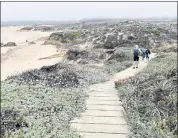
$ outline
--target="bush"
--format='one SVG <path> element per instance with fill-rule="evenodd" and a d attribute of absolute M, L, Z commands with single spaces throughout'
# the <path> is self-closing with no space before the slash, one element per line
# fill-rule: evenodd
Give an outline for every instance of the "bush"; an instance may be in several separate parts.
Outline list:
<path fill-rule="evenodd" d="M 85 86 L 85 87 L 90 85 L 92 84 L 101 83 L 108 80 L 109 79 L 109 75 L 110 75 L 104 68 L 93 66 L 87 65 L 89 66 L 81 66 L 81 68 L 79 72 L 78 71 L 80 78 L 81 76 L 80 85 Z"/>
<path fill-rule="evenodd" d="M 6 82 L 10 83 L 14 83 L 15 82 L 21 85 L 25 84 L 32 85 L 38 85 L 50 87 L 56 87 L 61 88 L 61 87 L 65 88 L 70 87 L 77 87 L 79 84 L 79 77 L 73 68 L 69 65 L 65 64 L 59 64 L 61 63 L 50 66 L 45 66 L 40 69 L 36 69 L 27 71 L 19 75 L 12 76 L 6 79 Z"/>
<path fill-rule="evenodd" d="M 161 35 L 160 31 L 156 30 L 152 30 L 151 33 L 152 33 L 158 37 Z"/>
<path fill-rule="evenodd" d="M 148 67 L 143 70 L 145 71 L 138 73 L 130 83 L 123 85 L 119 88 L 119 94 L 124 103 L 124 107 L 127 113 L 127 119 L 131 126 L 131 130 L 134 134 L 130 137 L 136 138 L 134 137 L 141 138 L 172 138 L 176 137 L 177 133 L 177 122 L 176 118 L 177 114 L 176 108 L 177 104 L 177 98 L 176 100 L 177 92 L 177 61 L 176 54 L 171 54 L 173 55 L 169 55 L 156 58 L 149 62 Z"/>
<path fill-rule="evenodd" d="M 3 45 L 3 46 L 8 46 L 6 47 L 11 46 L 16 46 L 18 45 L 14 42 L 8 42 L 8 43 Z M 1 45 L 1 46 L 2 46 L 2 45 Z"/>
<path fill-rule="evenodd" d="M 11 123 L 13 119 L 8 117 L 1 118 L 2 122 L 6 122 L 6 126 L 2 124 L 2 128 L 4 128 L 6 133 L 2 138 L 13 138 L 17 137 L 28 138 L 34 138 L 41 137 L 45 138 L 49 137 L 72 138 L 70 137 L 79 138 L 79 135 L 73 131 L 70 127 L 70 122 L 74 117 L 78 117 L 85 109 L 85 102 L 86 94 L 84 93 L 82 88 L 78 89 L 55 89 L 38 86 L 33 86 L 21 85 L 19 88 L 19 84 L 8 84 L 3 82 L 1 86 L 1 95 L 2 93 L 1 102 L 1 107 L 6 110 L 11 109 L 19 113 L 15 115 L 18 117 L 13 118 L 14 123 L 17 124 L 20 120 L 17 118 L 21 118 L 21 122 L 25 122 L 25 127 L 19 127 L 18 130 L 15 126 L 11 125 L 11 128 L 7 127 L 7 123 Z M 24 123 L 19 123 L 20 125 Z"/>
<path fill-rule="evenodd" d="M 102 61 L 106 60 L 107 55 L 108 55 L 105 50 L 101 49 L 88 49 L 82 50 L 78 48 L 71 48 L 73 49 L 69 49 L 69 51 L 67 53 L 67 57 L 65 57 L 69 60 L 73 60 L 75 61 L 79 60 L 83 60 L 87 62 L 87 63 L 92 62 L 104 62 Z"/>
<path fill-rule="evenodd" d="M 72 36 L 77 37 L 81 36 L 80 35 L 79 33 L 73 33 Z"/>
<path fill-rule="evenodd" d="M 127 48 L 119 47 L 121 48 L 116 49 L 114 53 L 112 54 L 108 60 L 108 62 L 112 61 L 113 60 L 120 62 L 130 60 L 134 59 L 133 58 L 133 51 Z"/>
<path fill-rule="evenodd" d="M 70 60 L 76 60 L 82 58 L 82 59 L 87 58 L 88 58 L 89 52 L 87 50 L 73 49 L 69 49 L 69 51 L 67 53 L 67 59 Z"/>
<path fill-rule="evenodd" d="M 11 132 L 21 129 L 19 128 L 28 127 L 28 124 L 24 121 L 22 116 L 20 116 L 19 112 L 14 110 L 15 109 L 6 108 L 2 108 L 1 111 L 1 130 L 0 132 L 1 136 L 7 135 L 9 131 L 10 132 L 11 130 Z"/>
<path fill-rule="evenodd" d="M 152 51 L 157 53 L 160 52 L 167 52 L 165 53 L 173 52 L 177 52 L 177 44 L 174 44 L 170 45 L 166 45 L 155 48 L 155 49 Z"/>
<path fill-rule="evenodd" d="M 5 81 L 10 84 L 17 83 L 20 85 L 30 85 L 37 86 L 35 85 L 45 86 L 53 88 L 67 88 L 71 87 L 76 88 L 80 86 L 84 86 L 85 87 L 91 84 L 98 83 L 102 82 L 107 80 L 109 75 L 108 74 L 105 70 L 97 67 L 95 67 L 88 65 L 73 65 L 65 63 L 57 63 L 57 64 L 50 66 L 45 66 L 40 69 L 36 69 L 27 71 L 19 75 L 12 76 L 7 78 Z"/>
<path fill-rule="evenodd" d="M 106 63 L 105 68 L 109 73 L 113 74 L 121 71 L 126 69 L 127 68 L 131 67 L 133 63 L 132 61 L 127 61 L 119 62 L 115 61 L 115 62 L 110 63 L 112 64 L 107 64 Z"/>

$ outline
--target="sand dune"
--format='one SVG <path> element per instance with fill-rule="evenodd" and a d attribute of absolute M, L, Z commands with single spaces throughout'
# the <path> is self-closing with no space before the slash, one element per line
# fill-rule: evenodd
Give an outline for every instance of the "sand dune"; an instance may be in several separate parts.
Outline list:
<path fill-rule="evenodd" d="M 26 42 L 26 40 L 31 41 L 33 41 L 40 38 L 41 37 L 49 36 L 52 33 L 48 32 L 32 31 L 25 31 L 21 32 L 17 31 L 19 30 L 23 27 L 1 27 L 1 41 L 2 43 L 6 43 L 10 41 L 14 42 L 18 44 L 20 44 Z"/>
<path fill-rule="evenodd" d="M 59 54 L 56 51 L 56 47 L 51 45 L 41 45 L 45 42 L 43 41 L 37 41 L 36 44 L 32 45 L 28 45 L 28 43 L 23 43 L 26 39 L 34 41 L 42 37 L 48 36 L 51 34 L 48 32 L 38 32 L 34 31 L 26 32 L 17 32 L 16 30 L 20 28 L 14 27 L 5 27 L 1 30 L 3 30 L 2 35 L 2 43 L 10 41 L 16 42 L 18 46 L 14 47 L 10 47 L 4 48 L 6 47 L 1 48 L 1 80 L 5 79 L 9 76 L 25 71 L 31 69 L 40 68 L 45 65 L 51 65 L 57 63 L 61 58 L 61 57 L 49 59 L 41 60 L 38 59 L 46 57 L 56 54 Z M 12 50 L 8 52 L 9 48 Z"/>

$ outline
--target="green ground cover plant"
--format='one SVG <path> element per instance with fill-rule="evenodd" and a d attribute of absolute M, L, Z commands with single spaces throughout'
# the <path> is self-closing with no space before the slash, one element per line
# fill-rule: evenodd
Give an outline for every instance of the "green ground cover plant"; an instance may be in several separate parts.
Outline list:
<path fill-rule="evenodd" d="M 1 124 L 3 132 L 3 138 L 35 138 L 39 137 L 48 138 L 54 137 L 67 138 L 79 138 L 79 135 L 75 131 L 70 128 L 70 121 L 75 117 L 80 116 L 81 112 L 85 111 L 85 101 L 86 95 L 82 89 L 82 88 L 78 89 L 74 88 L 70 89 L 55 89 L 44 87 L 38 86 L 24 85 L 18 86 L 20 85 L 14 83 L 12 84 L 7 84 L 3 81 L 1 89 L 1 106 L 3 111 L 5 111 L 0 114 L 4 113 L 3 118 L 1 115 Z"/>
<path fill-rule="evenodd" d="M 161 55 L 149 62 L 147 67 L 141 72 L 136 75 L 130 83 L 121 85 L 118 89 L 118 93 L 121 98 L 127 115 L 127 119 L 129 123 L 131 132 L 132 132 L 131 138 L 176 138 L 177 136 L 177 78 L 177 53 L 172 53 L 168 54 Z"/>

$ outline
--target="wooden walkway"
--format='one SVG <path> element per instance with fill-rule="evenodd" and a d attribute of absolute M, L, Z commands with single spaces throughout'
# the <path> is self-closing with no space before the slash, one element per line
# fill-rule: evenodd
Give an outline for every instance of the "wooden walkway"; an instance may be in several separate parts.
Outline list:
<path fill-rule="evenodd" d="M 125 70 L 118 73 L 110 80 L 106 82 L 98 84 L 92 85 L 89 89 L 87 93 L 88 93 L 89 97 L 87 100 L 87 109 L 85 113 L 83 113 L 81 118 L 77 118 L 72 121 L 71 122 L 71 126 L 77 129 L 78 132 L 85 138 L 127 138 L 127 137 L 129 133 L 129 126 L 128 126 L 124 116 L 124 110 L 118 96 L 118 91 L 114 86 L 114 82 L 115 80 L 128 78 L 133 76 L 138 72 L 140 71 L 147 65 L 148 61 L 140 61 L 138 69 L 134 69 L 131 67 Z"/>

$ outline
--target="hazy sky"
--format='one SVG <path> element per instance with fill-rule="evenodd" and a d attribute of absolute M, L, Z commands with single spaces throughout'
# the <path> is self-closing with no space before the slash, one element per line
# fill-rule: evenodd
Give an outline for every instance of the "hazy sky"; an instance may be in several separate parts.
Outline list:
<path fill-rule="evenodd" d="M 177 3 L 175 2 L 2 2 L 1 5 L 1 20 L 4 21 L 30 20 L 76 20 L 86 18 L 98 18 L 96 17 L 102 18 L 106 17 L 107 18 L 120 18 L 135 17 L 133 18 L 140 17 L 160 17 L 164 16 L 173 17 L 177 17 Z"/>

